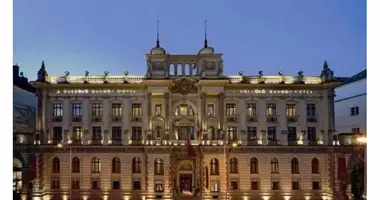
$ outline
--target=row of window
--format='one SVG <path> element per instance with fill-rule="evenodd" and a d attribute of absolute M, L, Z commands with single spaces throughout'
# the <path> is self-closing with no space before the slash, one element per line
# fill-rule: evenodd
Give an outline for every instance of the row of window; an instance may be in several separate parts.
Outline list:
<path fill-rule="evenodd" d="M 251 181 L 251 190 L 260 190 L 260 185 L 258 180 L 255 180 Z M 281 190 L 280 186 L 280 182 L 276 180 L 275 180 L 271 182 L 271 189 L 274 190 Z M 300 184 L 298 180 L 292 180 L 291 189 L 294 190 L 300 190 Z M 313 181 L 312 182 L 312 190 L 319 190 L 321 189 L 320 182 L 316 180 L 315 180 Z M 231 181 L 230 184 L 230 190 L 239 190 L 239 186 L 238 181 Z M 218 192 L 219 190 L 219 188 L 217 184 L 213 184 L 211 187 L 211 191 L 214 192 Z"/>
<path fill-rule="evenodd" d="M 154 175 L 164 175 L 164 163 L 162 159 L 159 158 L 154 161 Z M 101 167 L 101 160 L 97 157 L 93 157 L 91 164 L 91 169 L 92 173 L 100 173 Z M 213 158 L 210 163 L 210 175 L 219 175 L 219 161 L 215 158 Z M 141 163 L 140 158 L 136 157 L 132 159 L 132 173 L 141 173 Z M 116 157 L 112 159 L 112 173 L 121 173 L 121 163 L 119 158 Z M 252 158 L 250 161 L 250 174 L 259 173 L 259 163 L 257 158 Z M 71 169 L 72 173 L 80 173 L 80 161 L 78 157 L 73 157 L 71 165 L 72 165 Z M 238 173 L 238 160 L 235 158 L 231 158 L 229 162 L 229 167 L 230 173 Z M 299 162 L 297 158 L 293 158 L 291 161 L 291 173 L 296 174 L 300 173 Z M 311 162 L 311 174 L 319 174 L 319 162 L 317 158 L 313 158 Z M 59 158 L 55 157 L 52 160 L 52 173 L 60 173 L 60 162 Z M 271 173 L 279 173 L 279 162 L 277 158 L 271 158 Z"/>
<path fill-rule="evenodd" d="M 177 107 L 175 111 L 175 115 L 188 116 L 194 115 L 194 112 L 190 106 L 184 104 Z M 82 116 L 83 112 L 82 103 L 72 103 L 71 106 L 71 116 Z M 91 103 L 91 110 L 92 116 L 102 116 L 103 109 L 103 105 L 100 103 Z M 237 112 L 237 105 L 234 103 L 227 103 L 226 106 L 226 116 L 236 116 Z M 277 105 L 274 103 L 270 103 L 266 105 L 266 116 L 277 116 Z M 63 116 L 64 109 L 62 103 L 53 103 L 53 116 Z M 113 103 L 111 108 L 112 112 L 112 116 L 122 116 L 122 103 Z M 138 103 L 132 103 L 132 116 L 142 116 L 142 105 Z M 316 116 L 316 104 L 306 104 L 306 116 L 311 117 Z M 292 116 L 296 116 L 297 113 L 296 108 L 296 104 L 286 104 L 286 115 L 291 117 Z M 247 108 L 248 116 L 257 116 L 257 111 L 256 104 L 252 103 L 248 103 Z M 215 115 L 215 111 L 214 104 L 207 104 L 207 115 Z M 154 113 L 157 115 L 161 115 L 162 111 L 162 104 L 156 104 Z"/>

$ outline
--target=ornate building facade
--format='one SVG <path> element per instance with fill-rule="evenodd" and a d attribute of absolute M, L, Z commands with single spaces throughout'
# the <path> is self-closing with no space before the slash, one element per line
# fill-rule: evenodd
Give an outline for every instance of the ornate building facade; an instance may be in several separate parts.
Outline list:
<path fill-rule="evenodd" d="M 36 175 L 33 179 L 33 199 L 105 199 L 169 199 L 189 197 L 200 199 L 261 199 L 266 200 L 289 199 L 333 199 L 338 187 L 336 158 L 338 154 L 347 158 L 352 152 L 352 147 L 333 147 L 334 117 L 334 88 L 340 84 L 334 81 L 332 72 L 325 62 L 320 76 L 304 76 L 302 72 L 295 76 L 265 76 L 262 71 L 256 76 L 244 75 L 242 71 L 236 76 L 224 76 L 222 55 L 215 53 L 213 47 L 208 47 L 206 40 L 204 48 L 194 55 L 170 55 L 158 44 L 146 55 L 147 71 L 146 76 L 130 76 L 127 72 L 120 76 L 111 76 L 107 71 L 101 76 L 93 76 L 86 72 L 84 76 L 71 76 L 69 72 L 62 76 L 48 76 L 44 62 L 38 73 L 38 80 L 31 83 L 37 90 L 38 100 L 38 122 L 33 147 L 16 146 L 20 160 L 26 160 L 31 151 L 37 158 Z M 27 176 L 22 180 L 30 181 Z"/>

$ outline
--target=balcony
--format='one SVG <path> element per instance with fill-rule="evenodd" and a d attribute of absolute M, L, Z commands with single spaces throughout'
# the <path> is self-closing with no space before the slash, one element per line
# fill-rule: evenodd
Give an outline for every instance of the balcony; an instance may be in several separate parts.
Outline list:
<path fill-rule="evenodd" d="M 100 116 L 92 116 L 92 122 L 102 122 L 102 117 Z"/>
<path fill-rule="evenodd" d="M 78 145 L 82 144 L 82 139 L 74 139 L 73 141 L 72 139 L 72 144 Z"/>
<path fill-rule="evenodd" d="M 93 139 L 91 144 L 94 145 L 102 145 L 102 140 L 98 139 Z"/>
<path fill-rule="evenodd" d="M 122 145 L 122 143 L 121 139 L 113 139 L 111 140 L 112 144 L 113 145 Z"/>
<path fill-rule="evenodd" d="M 112 122 L 121 122 L 122 120 L 122 116 L 112 116 Z"/>
<path fill-rule="evenodd" d="M 280 145 L 279 141 L 277 140 L 268 140 L 268 145 L 274 146 L 279 145 Z"/>
<path fill-rule="evenodd" d="M 270 123 L 277 123 L 278 121 L 278 117 L 276 116 L 267 116 L 267 122 Z"/>
<path fill-rule="evenodd" d="M 247 122 L 251 123 L 255 123 L 258 122 L 258 117 L 256 116 L 247 116 Z"/>
<path fill-rule="evenodd" d="M 287 116 L 287 122 L 290 123 L 294 123 L 298 122 L 298 116 Z"/>
<path fill-rule="evenodd" d="M 247 143 L 248 146 L 252 146 L 261 145 L 262 143 L 262 142 L 256 139 L 254 140 L 248 140 Z"/>
<path fill-rule="evenodd" d="M 53 116 L 52 118 L 52 122 L 62 122 L 63 120 L 63 116 Z"/>
<path fill-rule="evenodd" d="M 144 145 L 143 141 L 141 140 L 143 139 L 131 139 L 129 143 L 131 145 Z"/>
<path fill-rule="evenodd" d="M 315 146 L 320 145 L 317 140 L 313 140 L 315 141 L 308 141 L 308 146 Z"/>
<path fill-rule="evenodd" d="M 229 122 L 233 122 L 231 123 L 237 122 L 237 117 L 235 116 L 227 116 L 227 121 Z"/>
<path fill-rule="evenodd" d="M 82 122 L 82 116 L 72 116 L 72 122 Z"/>
<path fill-rule="evenodd" d="M 307 122 L 310 123 L 317 123 L 318 121 L 317 116 L 307 116 Z"/>
<path fill-rule="evenodd" d="M 142 122 L 142 116 L 140 116 L 132 115 L 130 119 L 132 123 L 133 122 Z"/>

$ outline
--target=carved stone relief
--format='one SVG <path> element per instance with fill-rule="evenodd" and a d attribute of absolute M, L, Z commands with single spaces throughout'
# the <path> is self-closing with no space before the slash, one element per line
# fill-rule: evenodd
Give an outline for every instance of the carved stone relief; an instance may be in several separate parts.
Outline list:
<path fill-rule="evenodd" d="M 197 91 L 197 88 L 195 86 L 195 81 L 185 78 L 183 78 L 175 82 L 175 84 L 173 88 L 172 87 L 172 92 L 175 93 L 187 94 L 188 93 L 193 93 Z"/>

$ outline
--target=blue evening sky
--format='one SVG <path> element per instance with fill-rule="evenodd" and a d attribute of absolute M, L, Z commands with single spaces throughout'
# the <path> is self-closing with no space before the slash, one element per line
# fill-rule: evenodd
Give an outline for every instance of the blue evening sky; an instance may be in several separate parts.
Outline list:
<path fill-rule="evenodd" d="M 223 53 L 225 74 L 234 75 L 241 71 L 247 74 L 256 75 L 259 70 L 263 70 L 265 74 L 276 74 L 281 70 L 286 75 L 295 75 L 300 69 L 307 75 L 319 75 L 324 61 L 326 59 L 337 76 L 350 76 L 366 68 L 366 0 L 211 0 L 207 1 L 203 0 L 93 0 L 14 0 L 14 63 L 18 63 L 28 78 L 34 80 L 43 59 L 46 63 L 48 74 L 53 75 L 63 75 L 65 71 L 70 71 L 72 75 L 83 75 L 86 69 L 93 75 L 102 75 L 106 69 L 111 75 L 122 74 L 127 69 L 131 75 L 144 75 L 146 71 L 145 55 L 155 45 L 156 35 L 156 21 L 160 19 L 160 38 L 162 46 L 171 54 L 195 54 L 203 47 L 204 33 L 204 19 L 208 20 L 208 37 L 209 45 L 215 48 L 216 52 Z"/>

